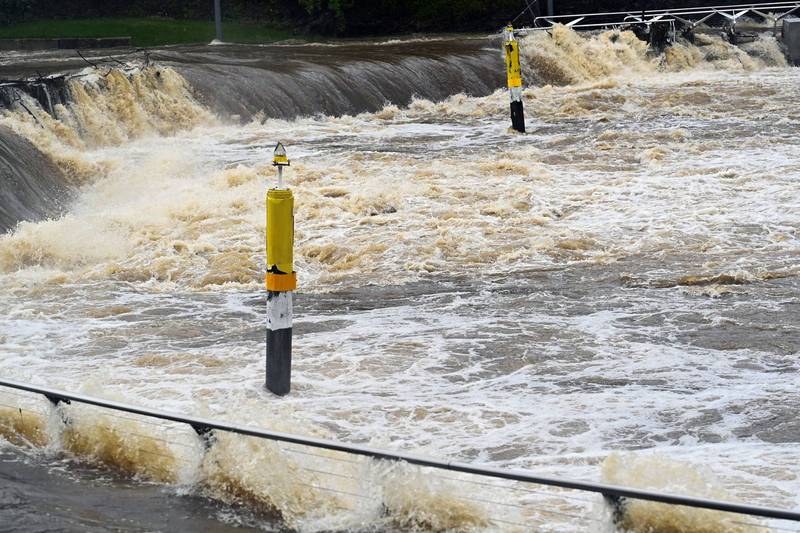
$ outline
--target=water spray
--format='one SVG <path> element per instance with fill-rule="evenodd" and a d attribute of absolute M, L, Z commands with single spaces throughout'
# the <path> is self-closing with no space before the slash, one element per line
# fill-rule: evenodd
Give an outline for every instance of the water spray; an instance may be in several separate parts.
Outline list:
<path fill-rule="evenodd" d="M 293 249 L 294 231 L 293 196 L 290 189 L 283 187 L 283 168 L 290 165 L 285 148 L 279 142 L 275 148 L 273 156 L 273 166 L 277 166 L 278 176 L 277 187 L 268 190 L 266 201 L 266 248 L 267 270 L 266 274 L 267 302 L 266 365 L 266 388 L 279 396 L 289 394 L 291 382 L 292 324 L 292 291 L 296 289 L 296 273 L 293 269 Z"/>

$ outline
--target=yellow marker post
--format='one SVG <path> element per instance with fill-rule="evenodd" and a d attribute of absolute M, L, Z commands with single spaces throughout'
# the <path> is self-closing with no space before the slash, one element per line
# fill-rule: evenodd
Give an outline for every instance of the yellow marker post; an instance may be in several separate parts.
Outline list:
<path fill-rule="evenodd" d="M 293 210 L 294 200 L 292 192 L 287 189 L 272 189 L 268 191 L 266 212 L 267 218 L 266 252 L 267 256 L 267 273 L 276 276 L 281 276 L 293 273 L 293 241 L 294 233 Z M 270 287 L 268 282 L 268 290 L 281 290 Z M 283 283 L 274 279 L 272 283 Z"/>
<path fill-rule="evenodd" d="M 283 168 L 290 165 L 285 149 L 282 144 L 277 143 L 273 156 L 273 165 L 278 168 L 278 187 L 268 190 L 266 201 L 266 263 L 267 313 L 268 317 L 267 328 L 266 386 L 272 392 L 278 395 L 285 395 L 290 391 L 291 381 L 292 325 L 292 292 L 296 287 L 296 274 L 293 269 L 294 217 L 293 213 L 294 201 L 291 190 L 283 187 Z"/>
<path fill-rule="evenodd" d="M 506 60 L 507 74 L 507 82 L 511 101 L 510 106 L 511 112 L 512 128 L 517 131 L 525 134 L 525 122 L 522 98 L 522 82 L 521 67 L 519 53 L 519 44 L 514 35 L 513 27 L 510 25 L 504 29 L 504 47 Z"/>

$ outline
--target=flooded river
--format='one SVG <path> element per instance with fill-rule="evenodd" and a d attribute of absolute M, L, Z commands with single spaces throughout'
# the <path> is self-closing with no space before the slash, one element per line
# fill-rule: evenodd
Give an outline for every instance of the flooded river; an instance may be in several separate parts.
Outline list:
<path fill-rule="evenodd" d="M 786 64 L 778 43 L 768 34 L 739 49 L 708 35 L 652 58 L 630 33 L 581 36 L 562 28 L 522 39 L 528 135 L 511 132 L 498 41 L 478 38 L 328 45 L 174 48 L 154 53 L 148 66 L 136 55 L 121 58 L 132 65 L 79 66 L 59 57 L 5 58 L 7 72 L 31 62 L 86 70 L 68 82 L 68 98 L 46 110 L 27 94 L 1 114 L 0 138 L 32 151 L 21 163 L 5 157 L 19 182 L 47 189 L 50 200 L 17 195 L 0 242 L 0 373 L 3 377 L 161 409 L 437 457 L 786 508 L 800 507 L 798 360 L 800 349 L 800 72 Z M 61 407 L 67 426 L 42 398 L 0 391 L 0 519 L 13 529 L 226 531 L 230 528 L 324 530 L 615 531 L 610 510 L 595 496 L 407 468 L 222 435 L 207 453 L 192 430 L 73 405 Z M 270 155 L 277 140 L 287 147 L 292 164 L 285 175 L 296 197 L 296 271 L 293 392 L 281 399 L 264 391 L 264 190 L 275 178 Z M 759 531 L 790 524 L 633 503 L 625 526 L 636 531 Z M 47 519 L 41 516 L 41 499 L 55 503 Z"/>

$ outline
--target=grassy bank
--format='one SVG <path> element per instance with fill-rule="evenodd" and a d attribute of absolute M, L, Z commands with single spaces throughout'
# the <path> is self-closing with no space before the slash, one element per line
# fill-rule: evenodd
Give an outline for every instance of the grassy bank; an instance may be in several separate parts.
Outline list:
<path fill-rule="evenodd" d="M 208 43 L 215 37 L 215 29 L 213 21 L 196 20 L 179 20 L 159 18 L 100 18 L 95 19 L 41 20 L 22 23 L 6 27 L 0 27 L 0 39 L 11 38 L 83 38 L 131 36 L 133 45 L 142 47 L 186 43 Z M 295 37 L 290 31 L 268 26 L 238 22 L 223 22 L 224 40 L 229 42 L 256 43 L 270 42 Z"/>

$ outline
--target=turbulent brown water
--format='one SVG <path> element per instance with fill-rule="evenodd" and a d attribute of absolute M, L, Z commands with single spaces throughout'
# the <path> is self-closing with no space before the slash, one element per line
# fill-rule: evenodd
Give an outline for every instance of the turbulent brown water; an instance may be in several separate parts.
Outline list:
<path fill-rule="evenodd" d="M 502 60 L 492 41 L 392 43 L 267 48 L 260 63 L 256 52 L 222 47 L 162 51 L 157 65 L 88 69 L 70 82 L 71 99 L 46 114 L 35 100 L 3 112 L 0 124 L 31 142 L 76 194 L 65 213 L 40 222 L 21 222 L 0 238 L 0 369 L 2 376 L 165 409 L 435 456 L 787 508 L 799 506 L 797 370 L 800 347 L 800 211 L 798 142 L 800 73 L 786 65 L 778 43 L 768 35 L 738 49 L 712 36 L 653 57 L 628 33 L 582 36 L 563 28 L 523 39 L 529 135 L 509 132 L 506 93 L 496 89 Z M 0 392 L 0 434 L 8 443 L 0 471 L 9 489 L 0 493 L 0 518 L 19 529 L 35 515 L 30 503 L 52 483 L 52 498 L 62 510 L 36 528 L 101 529 L 125 521 L 133 531 L 166 528 L 151 521 L 161 513 L 171 529 L 286 526 L 300 530 L 613 531 L 612 513 L 598 497 L 395 466 L 223 435 L 207 453 L 191 430 L 74 406 L 61 407 L 69 426 L 41 399 Z M 292 165 L 286 177 L 296 194 L 296 263 L 301 287 L 296 297 L 294 391 L 281 400 L 264 392 L 263 195 L 272 179 L 271 149 L 278 139 L 288 147 Z M 632 502 L 621 527 L 640 531 L 759 531 L 783 524 Z M 299 83 L 325 95 L 284 105 Z M 248 89 L 209 91 L 228 74 Z M 370 75 L 393 81 L 362 91 Z M 69 500 L 70 487 L 85 487 L 86 499 Z M 108 505 L 98 501 L 98 485 L 114 496 Z M 269 72 L 267 85 L 252 73 Z"/>

